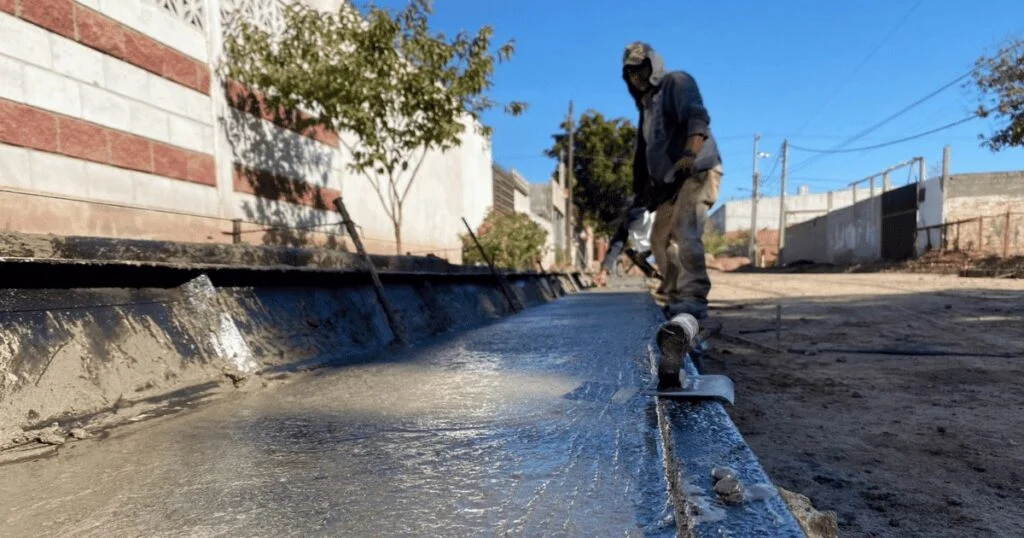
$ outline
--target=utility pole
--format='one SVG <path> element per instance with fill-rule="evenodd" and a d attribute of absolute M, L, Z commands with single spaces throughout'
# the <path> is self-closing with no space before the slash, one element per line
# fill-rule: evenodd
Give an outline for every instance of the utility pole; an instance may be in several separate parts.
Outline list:
<path fill-rule="evenodd" d="M 940 185 L 941 185 L 940 189 L 944 192 L 945 187 L 949 180 L 950 174 L 950 146 L 946 145 L 943 150 L 943 154 L 942 177 Z"/>
<path fill-rule="evenodd" d="M 917 188 L 916 205 L 914 245 L 913 257 L 917 258 L 920 250 L 924 250 L 919 244 L 921 231 L 920 228 L 925 225 L 922 220 L 921 205 L 923 198 L 926 194 L 925 189 L 925 184 L 927 177 L 926 161 L 924 157 L 919 157 L 919 167 Z M 923 232 L 927 234 L 930 240 L 930 231 L 927 230 Z"/>
<path fill-rule="evenodd" d="M 779 239 L 778 265 L 783 266 L 783 252 L 785 247 L 786 217 L 786 194 L 788 174 L 788 147 L 789 149 L 788 138 L 783 142 L 782 157 L 782 168 L 780 194 Z"/>
<path fill-rule="evenodd" d="M 760 135 L 756 133 L 754 135 L 753 160 L 753 194 L 751 208 L 751 220 L 749 248 L 749 257 L 753 263 L 757 266 L 757 216 L 759 193 L 759 184 L 758 163 L 759 157 L 758 147 Z"/>
<path fill-rule="evenodd" d="M 575 237 L 573 231 L 573 202 L 574 156 L 574 118 L 573 101 L 570 99 L 568 115 L 568 158 L 566 180 L 567 187 L 566 200 L 566 245 L 568 252 L 568 262 L 571 267 L 575 267 L 574 259 L 575 257 Z"/>

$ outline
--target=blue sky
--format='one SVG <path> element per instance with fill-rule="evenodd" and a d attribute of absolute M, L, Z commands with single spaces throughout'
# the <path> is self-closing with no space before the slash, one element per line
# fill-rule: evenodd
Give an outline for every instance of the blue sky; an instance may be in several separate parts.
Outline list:
<path fill-rule="evenodd" d="M 485 118 L 494 127 L 493 152 L 496 162 L 519 171 L 532 182 L 546 181 L 556 164 L 542 155 L 572 99 L 578 114 L 592 108 L 612 117 L 625 116 L 635 121 L 635 110 L 619 76 L 623 46 L 634 40 L 646 40 L 664 55 L 668 69 L 683 69 L 695 76 L 701 88 L 726 165 L 721 199 L 750 197 L 753 132 L 762 133 L 761 148 L 773 156 L 760 162 L 762 177 L 771 170 L 783 138 L 805 147 L 830 148 L 967 72 L 978 55 L 995 50 L 1008 37 L 1024 34 L 1024 3 L 1020 0 L 871 0 L 841 1 L 813 0 L 648 1 L 631 4 L 618 0 L 435 0 L 435 27 L 447 32 L 493 25 L 498 40 L 516 39 L 518 52 L 511 62 L 499 66 L 492 95 L 499 100 L 524 100 L 531 106 L 527 114 L 514 119 L 495 112 Z M 952 172 L 1024 169 L 1024 149 L 993 153 L 978 146 L 977 134 L 992 131 L 988 120 L 978 120 L 934 135 L 882 149 L 829 157 L 802 164 L 812 154 L 790 151 L 791 190 L 804 183 L 814 191 L 832 190 L 914 156 L 925 156 L 930 166 L 941 161 L 943 144 L 952 146 Z M 919 133 L 969 116 L 978 105 L 972 93 L 958 84 L 850 146 L 861 147 Z M 779 192 L 779 165 L 765 181 L 766 196 Z M 897 186 L 910 178 L 897 175 L 892 179 Z M 383 5 L 402 6 L 401 0 L 387 0 Z"/>

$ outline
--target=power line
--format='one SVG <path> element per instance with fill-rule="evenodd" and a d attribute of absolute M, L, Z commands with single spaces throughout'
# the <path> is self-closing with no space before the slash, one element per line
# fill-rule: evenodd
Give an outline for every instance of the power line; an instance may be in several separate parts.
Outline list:
<path fill-rule="evenodd" d="M 867 64 L 874 56 L 900 29 L 913 14 L 922 4 L 924 0 L 919 0 L 887 35 L 883 40 L 878 43 L 864 59 L 850 74 L 830 96 L 826 101 L 824 101 L 796 132 L 793 136 L 797 136 L 827 106 L 831 103 L 834 98 L 843 90 Z"/>
<path fill-rule="evenodd" d="M 971 76 L 974 70 L 972 69 L 953 80 L 900 110 L 881 121 L 855 135 L 841 144 L 840 148 L 844 146 L 860 139 L 899 117 L 916 107 L 932 98 L 963 80 Z"/>
<path fill-rule="evenodd" d="M 825 154 L 851 153 L 882 148 L 920 138 L 955 127 L 979 117 L 978 112 L 962 119 L 924 132 L 894 140 L 884 143 L 856 148 L 852 148 L 835 150 L 826 150 L 807 148 L 790 144 L 790 147 L 801 151 Z"/>
<path fill-rule="evenodd" d="M 793 166 L 791 172 L 797 171 L 817 162 L 827 154 L 856 152 L 858 150 L 842 151 L 838 151 L 846 146 L 864 137 L 934 97 L 968 77 L 973 73 L 972 69 L 948 82 L 919 99 L 895 112 L 886 118 L 827 150 L 814 151 L 820 154 L 811 157 Z M 808 151 L 807 149 L 799 148 L 804 151 Z M 884 148 L 885 144 L 879 146 Z"/>
<path fill-rule="evenodd" d="M 779 163 L 780 157 L 782 152 L 782 148 L 780 144 L 780 149 L 776 154 L 775 159 L 769 173 L 765 175 L 761 183 L 761 187 L 763 192 L 767 192 L 768 187 L 771 185 L 772 176 L 774 173 Z"/>

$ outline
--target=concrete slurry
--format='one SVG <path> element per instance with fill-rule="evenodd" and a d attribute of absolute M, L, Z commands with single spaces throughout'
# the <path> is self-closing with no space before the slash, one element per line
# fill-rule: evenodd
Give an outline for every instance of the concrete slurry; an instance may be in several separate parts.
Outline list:
<path fill-rule="evenodd" d="M 655 400 L 641 392 L 652 383 L 648 346 L 661 315 L 645 292 L 618 291 L 581 294 L 535 308 L 482 328 L 443 338 L 363 364 L 323 369 L 282 386 L 222 402 L 179 416 L 117 430 L 108 438 L 69 443 L 48 459 L 0 467 L 0 536 L 124 536 L 670 536 L 676 533 L 666 482 Z"/>

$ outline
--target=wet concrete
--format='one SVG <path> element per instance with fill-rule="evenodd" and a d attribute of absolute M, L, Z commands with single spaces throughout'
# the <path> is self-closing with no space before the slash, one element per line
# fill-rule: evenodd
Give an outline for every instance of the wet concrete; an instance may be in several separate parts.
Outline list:
<path fill-rule="evenodd" d="M 573 296 L 529 310 L 497 323 L 365 364 L 323 369 L 294 383 L 210 406 L 185 416 L 121 430 L 109 439 L 67 443 L 48 459 L 0 468 L 0 535 L 123 536 L 370 536 L 559 536 L 668 536 L 676 534 L 664 471 L 655 401 L 639 392 L 651 383 L 647 345 L 660 314 L 644 293 L 593 293 Z"/>

